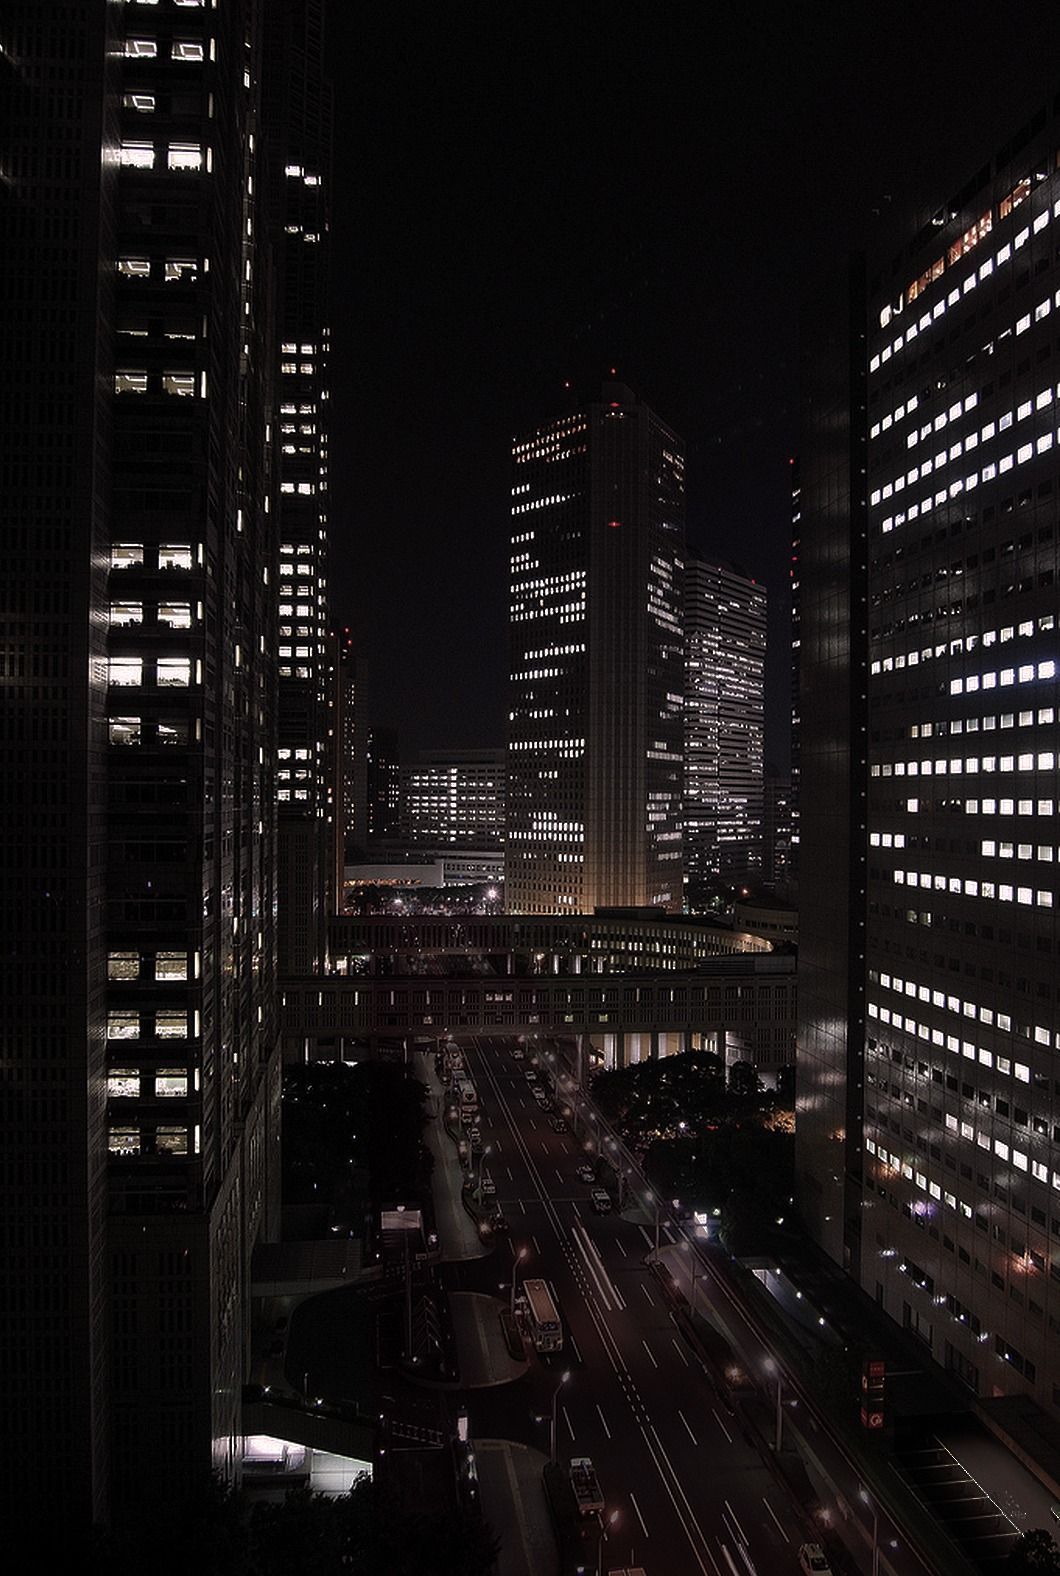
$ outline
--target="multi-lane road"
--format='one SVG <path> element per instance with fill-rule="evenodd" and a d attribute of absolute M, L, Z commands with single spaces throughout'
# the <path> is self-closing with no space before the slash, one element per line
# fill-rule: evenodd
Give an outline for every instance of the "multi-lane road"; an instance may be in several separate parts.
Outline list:
<path fill-rule="evenodd" d="M 558 1460 L 588 1454 L 597 1468 L 607 1508 L 604 1519 L 609 1531 L 603 1569 L 640 1564 L 653 1576 L 762 1576 L 799 1571 L 800 1519 L 776 1478 L 718 1395 L 670 1317 L 670 1308 L 645 1260 L 654 1242 L 645 1227 L 618 1214 L 598 1215 L 590 1208 L 589 1187 L 575 1176 L 585 1150 L 572 1132 L 555 1133 L 530 1093 L 525 1074 L 530 1060 L 515 1061 L 512 1041 L 478 1037 L 461 1042 L 479 1093 L 482 1129 L 499 1203 L 510 1224 L 512 1253 L 527 1250 L 519 1274 L 544 1276 L 554 1287 L 566 1327 L 565 1352 L 534 1361 L 529 1377 L 516 1385 L 470 1395 L 472 1433 L 530 1439 L 547 1451 L 549 1428 L 534 1418 L 548 1416 L 556 1398 Z M 501 1246 L 487 1273 L 496 1281 L 505 1256 Z"/>

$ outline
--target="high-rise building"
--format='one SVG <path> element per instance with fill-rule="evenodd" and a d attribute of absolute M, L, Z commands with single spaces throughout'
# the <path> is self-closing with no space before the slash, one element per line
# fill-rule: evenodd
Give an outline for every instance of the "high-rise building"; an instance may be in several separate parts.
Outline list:
<path fill-rule="evenodd" d="M 1060 291 L 1060 120 L 1044 110 L 961 187 L 941 185 L 931 209 L 874 251 L 863 290 L 856 279 L 846 326 L 826 334 L 802 460 L 802 841 L 798 1148 L 802 1207 L 817 1239 L 932 1356 L 982 1396 L 1022 1393 L 1050 1410 L 1060 1406 L 1060 1005 L 1057 994 L 1057 819 L 1057 615 L 1060 394 L 1053 378 Z"/>
<path fill-rule="evenodd" d="M 368 667 L 367 659 L 356 654 L 352 632 L 346 627 L 340 637 L 339 654 L 342 701 L 341 757 L 344 776 L 345 839 L 349 848 L 364 852 L 368 842 L 368 761 L 370 733 Z"/>
<path fill-rule="evenodd" d="M 324 0 L 286 0 L 265 8 L 267 39 L 263 92 L 268 111 L 265 126 L 269 181 L 268 219 L 272 246 L 277 336 L 273 396 L 278 472 L 280 560 L 275 592 L 278 606 L 277 883 L 279 964 L 281 972 L 307 975 L 323 968 L 327 919 L 335 904 L 334 710 L 327 581 L 328 566 L 330 277 L 328 235 L 332 121 L 331 89 L 324 72 Z"/>
<path fill-rule="evenodd" d="M 368 729 L 366 781 L 367 795 L 367 841 L 370 846 L 395 839 L 399 829 L 400 773 L 398 733 L 392 728 L 375 726 Z"/>
<path fill-rule="evenodd" d="M 797 889 L 798 875 L 801 729 L 801 704 L 800 689 L 801 667 L 801 596 L 800 573 L 801 523 L 801 474 L 797 456 L 790 459 L 791 521 L 791 544 L 789 574 L 791 605 L 791 731 L 790 736 L 791 758 L 791 795 L 790 799 L 791 837 L 789 868 L 789 880 L 792 890 Z"/>
<path fill-rule="evenodd" d="M 418 762 L 400 768 L 400 837 L 403 845 L 446 849 L 464 848 L 484 851 L 503 847 L 506 821 L 506 753 L 503 749 L 422 751 Z"/>
<path fill-rule="evenodd" d="M 691 547 L 685 555 L 684 595 L 685 647 L 685 823 L 686 905 L 694 912 L 705 906 L 720 884 L 761 875 L 762 853 L 764 715 L 764 678 L 766 639 L 766 589 L 734 564 L 710 560 Z"/>
<path fill-rule="evenodd" d="M 5 1524 L 55 1514 L 55 1481 L 70 1527 L 180 1495 L 210 1467 L 232 1475 L 238 1461 L 252 1244 L 278 1230 L 279 1065 L 275 981 L 275 535 L 269 438 L 272 370 L 268 252 L 262 219 L 261 10 L 258 0 L 150 6 L 13 0 L 3 12 L 5 313 L 3 493 L 5 675 L 0 712 L 5 763 L 0 871 L 4 992 L 0 1316 L 5 1341 Z"/>
<path fill-rule="evenodd" d="M 767 765 L 764 778 L 763 819 L 763 859 L 761 872 L 763 885 L 784 895 L 790 894 L 793 884 L 792 843 L 793 822 L 792 785 L 791 776 Z"/>
<path fill-rule="evenodd" d="M 600 399 L 515 440 L 513 450 L 506 902 L 510 912 L 588 913 L 598 906 L 651 906 L 678 911 L 682 903 L 682 803 L 683 717 L 682 562 L 684 550 L 684 478 L 682 445 L 660 419 L 623 384 L 607 383 Z"/>

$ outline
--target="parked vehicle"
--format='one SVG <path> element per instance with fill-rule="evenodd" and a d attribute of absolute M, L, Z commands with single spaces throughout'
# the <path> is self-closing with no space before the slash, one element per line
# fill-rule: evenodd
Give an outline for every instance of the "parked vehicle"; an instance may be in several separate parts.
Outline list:
<path fill-rule="evenodd" d="M 607 1189 L 598 1186 L 592 1188 L 590 1196 L 591 1206 L 596 1213 L 602 1214 L 611 1212 L 613 1206 L 611 1196 Z"/>
<path fill-rule="evenodd" d="M 494 1180 L 488 1173 L 484 1173 L 481 1178 L 481 1191 L 484 1196 L 494 1196 L 496 1193 L 496 1185 Z"/>
<path fill-rule="evenodd" d="M 580 1181 L 589 1184 L 593 1184 L 596 1179 L 596 1173 L 595 1168 L 592 1164 L 584 1163 L 578 1167 L 576 1175 Z"/>
<path fill-rule="evenodd" d="M 821 1546 L 816 1543 L 805 1543 L 800 1547 L 799 1556 L 799 1567 L 805 1576 L 832 1576 L 832 1570 Z"/>
<path fill-rule="evenodd" d="M 549 1119 L 549 1126 L 555 1133 L 563 1133 L 567 1132 L 567 1122 L 559 1115 L 553 1116 Z"/>

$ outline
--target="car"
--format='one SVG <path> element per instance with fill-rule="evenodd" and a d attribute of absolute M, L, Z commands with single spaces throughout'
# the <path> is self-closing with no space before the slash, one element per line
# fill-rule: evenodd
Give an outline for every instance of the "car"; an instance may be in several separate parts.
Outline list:
<path fill-rule="evenodd" d="M 492 1177 L 486 1172 L 481 1178 L 481 1191 L 484 1196 L 494 1196 L 496 1193 L 496 1184 Z"/>
<path fill-rule="evenodd" d="M 525 1060 L 525 1051 L 522 1047 L 517 1045 L 513 1050 L 513 1058 L 517 1061 L 521 1061 Z"/>
<path fill-rule="evenodd" d="M 482 1146 L 483 1141 L 481 1133 L 479 1129 L 473 1128 L 470 1134 L 470 1147 L 473 1152 L 478 1151 Z"/>
<path fill-rule="evenodd" d="M 605 1188 L 597 1186 L 592 1188 L 590 1196 L 591 1205 L 594 1211 L 601 1214 L 611 1212 L 613 1206 L 610 1193 Z"/>
<path fill-rule="evenodd" d="M 504 1215 L 499 1212 L 490 1217 L 490 1224 L 494 1232 L 501 1234 L 507 1234 L 510 1229 L 508 1221 Z"/>
<path fill-rule="evenodd" d="M 820 1544 L 814 1543 L 804 1543 L 799 1549 L 799 1567 L 804 1576 L 832 1576 L 831 1567 Z"/>
<path fill-rule="evenodd" d="M 549 1126 L 555 1133 L 565 1133 L 568 1129 L 566 1121 L 560 1116 L 552 1116 L 549 1120 Z"/>
<path fill-rule="evenodd" d="M 528 1084 L 536 1084 L 539 1080 L 539 1075 L 535 1068 L 526 1068 L 524 1076 Z"/>
<path fill-rule="evenodd" d="M 584 1163 L 577 1168 L 577 1179 L 585 1183 L 590 1184 L 595 1183 L 596 1177 L 595 1167 L 592 1164 Z"/>

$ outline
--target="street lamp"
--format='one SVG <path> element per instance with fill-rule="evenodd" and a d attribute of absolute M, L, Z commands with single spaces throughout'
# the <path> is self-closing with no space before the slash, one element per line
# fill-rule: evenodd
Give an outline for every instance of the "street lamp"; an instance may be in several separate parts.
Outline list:
<path fill-rule="evenodd" d="M 553 1393 L 551 1405 L 550 1440 L 550 1462 L 554 1467 L 557 1463 L 556 1439 L 557 1425 L 557 1412 L 558 1398 L 561 1390 L 571 1377 L 570 1371 L 566 1371 L 560 1378 Z"/>
<path fill-rule="evenodd" d="M 775 1431 L 774 1450 L 779 1454 L 782 1448 L 783 1430 L 783 1406 L 782 1385 L 783 1376 L 779 1365 L 771 1358 L 767 1358 L 764 1365 L 768 1374 L 775 1374 L 777 1386 L 776 1394 Z"/>
<path fill-rule="evenodd" d="M 873 1521 L 872 1576 L 879 1576 L 878 1510 L 876 1503 L 864 1486 L 859 1486 L 859 1496 L 869 1507 L 872 1513 Z"/>
<path fill-rule="evenodd" d="M 524 1245 L 516 1253 L 513 1245 L 513 1264 L 510 1311 L 513 1321 L 515 1316 L 515 1307 L 517 1284 L 518 1266 L 530 1256 L 530 1249 Z"/>
<path fill-rule="evenodd" d="M 603 1568 L 603 1548 L 608 1536 L 608 1529 L 614 1526 L 619 1519 L 619 1512 L 616 1508 L 605 1520 L 601 1517 L 601 1530 L 598 1547 L 597 1576 L 602 1576 Z"/>
<path fill-rule="evenodd" d="M 481 1204 L 482 1190 L 482 1174 L 484 1161 L 486 1157 L 492 1150 L 492 1145 L 484 1145 L 480 1152 L 478 1170 L 478 1179 L 476 1191 L 476 1201 Z"/>

